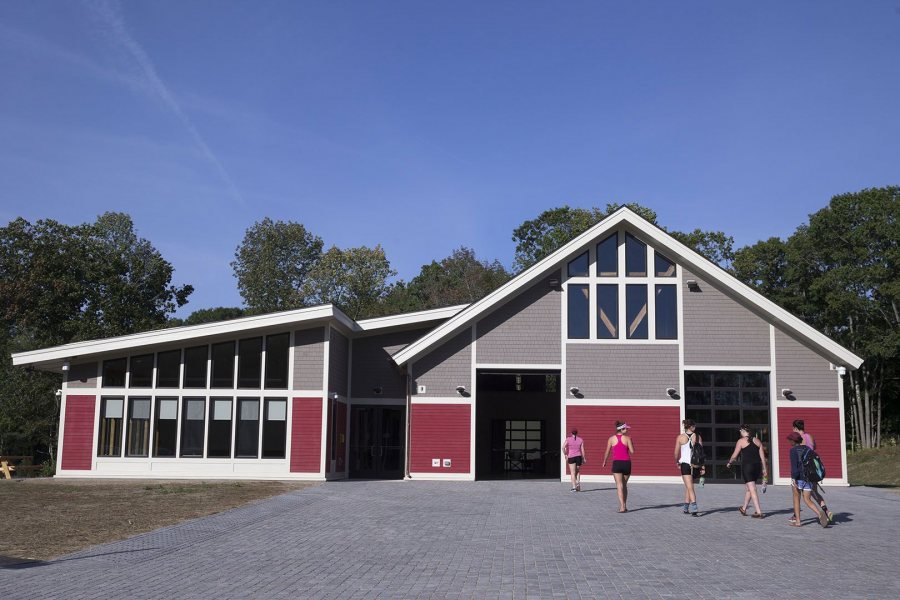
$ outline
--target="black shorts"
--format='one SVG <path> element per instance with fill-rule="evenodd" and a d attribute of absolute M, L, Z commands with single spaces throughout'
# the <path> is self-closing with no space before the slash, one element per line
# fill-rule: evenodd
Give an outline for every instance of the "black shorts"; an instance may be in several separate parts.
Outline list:
<path fill-rule="evenodd" d="M 682 476 L 691 475 L 695 479 L 700 476 L 700 467 L 694 467 L 687 463 L 680 463 L 681 474 Z"/>
<path fill-rule="evenodd" d="M 632 464 L 630 460 L 614 460 L 612 463 L 612 473 L 617 473 L 625 475 L 630 475 L 632 468 Z"/>
<path fill-rule="evenodd" d="M 762 474 L 762 464 L 759 463 L 742 464 L 742 474 L 744 483 L 754 482 L 761 478 Z"/>
<path fill-rule="evenodd" d="M 574 464 L 579 467 L 582 465 L 583 461 L 583 457 L 581 456 L 576 456 L 578 457 L 573 457 L 568 459 L 568 463 L 570 464 Z"/>

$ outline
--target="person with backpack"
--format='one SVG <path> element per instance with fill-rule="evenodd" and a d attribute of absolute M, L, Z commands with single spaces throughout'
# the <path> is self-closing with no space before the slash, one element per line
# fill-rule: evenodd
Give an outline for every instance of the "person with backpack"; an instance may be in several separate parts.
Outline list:
<path fill-rule="evenodd" d="M 616 433 L 609 437 L 602 465 L 605 467 L 611 451 L 612 453 L 612 471 L 616 484 L 619 503 L 619 513 L 627 513 L 627 499 L 628 495 L 627 484 L 631 474 L 631 457 L 634 453 L 632 438 L 626 433 L 631 427 L 622 421 L 616 421 Z"/>
<path fill-rule="evenodd" d="M 705 459 L 701 436 L 696 433 L 694 420 L 686 419 L 682 421 L 684 432 L 676 436 L 675 452 L 674 456 L 676 464 L 680 470 L 685 488 L 684 502 L 682 506 L 683 513 L 698 516 L 698 507 L 694 485 L 694 481 L 705 474 Z"/>
<path fill-rule="evenodd" d="M 580 472 L 582 464 L 585 462 L 584 451 L 584 439 L 578 436 L 578 429 L 573 427 L 571 430 L 571 436 L 567 437 L 562 447 L 563 452 L 569 465 L 572 487 L 571 492 L 580 492 Z"/>
<path fill-rule="evenodd" d="M 821 479 L 821 475 L 815 473 L 816 467 L 815 463 L 818 457 L 812 449 L 803 445 L 803 437 L 798 432 L 792 432 L 786 437 L 792 444 L 790 453 L 793 505 L 794 519 L 790 522 L 791 526 L 801 527 L 800 514 L 800 500 L 801 496 L 808 507 L 814 511 L 820 524 L 823 528 L 828 526 L 829 521 L 826 513 L 819 510 L 818 505 L 812 501 L 811 494 L 813 489 Z M 817 466 L 821 469 L 821 463 Z"/>
<path fill-rule="evenodd" d="M 738 510 L 742 516 L 746 516 L 749 504 L 752 500 L 755 510 L 752 517 L 757 518 L 764 518 L 763 512 L 762 514 L 756 482 L 761 476 L 765 481 L 768 477 L 766 454 L 760 439 L 753 436 L 751 428 L 747 425 L 740 425 L 740 439 L 736 442 L 734 451 L 726 465 L 730 469 L 732 464 L 740 454 L 741 459 L 742 475 L 746 488 L 744 502 Z"/>
<path fill-rule="evenodd" d="M 815 450 L 816 446 L 813 436 L 805 431 L 805 424 L 804 420 L 798 419 L 793 421 L 793 431 L 799 433 L 803 439 L 803 445 Z M 834 517 L 834 513 L 829 510 L 825 501 L 820 492 L 818 486 L 814 486 L 811 495 L 812 499 L 818 503 L 821 509 L 828 517 L 830 523 L 833 523 Z"/>

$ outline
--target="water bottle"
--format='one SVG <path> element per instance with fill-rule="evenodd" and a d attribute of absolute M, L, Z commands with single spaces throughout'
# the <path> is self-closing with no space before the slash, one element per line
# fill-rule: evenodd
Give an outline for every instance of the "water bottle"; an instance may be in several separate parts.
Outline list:
<path fill-rule="evenodd" d="M 767 488 L 767 477 L 764 477 L 762 483 L 762 491 L 765 495 Z"/>
<path fill-rule="evenodd" d="M 705 485 L 705 476 L 701 476 L 699 479 L 699 486 L 702 487 Z"/>

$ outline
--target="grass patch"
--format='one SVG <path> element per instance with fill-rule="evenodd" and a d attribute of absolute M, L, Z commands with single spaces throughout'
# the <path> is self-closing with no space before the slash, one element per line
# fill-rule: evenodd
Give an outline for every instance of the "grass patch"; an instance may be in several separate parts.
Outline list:
<path fill-rule="evenodd" d="M 880 448 L 859 450 L 848 454 L 847 458 L 848 468 L 848 478 L 851 485 L 860 485 L 884 487 L 900 487 L 900 445 L 894 445 Z"/>
<path fill-rule="evenodd" d="M 0 539 L 0 557 L 45 560 L 98 544 L 119 540 L 186 520 L 217 513 L 258 500 L 316 484 L 299 482 L 259 481 L 225 482 L 70 480 L 35 478 L 0 482 L 0 501 L 6 521 Z"/>

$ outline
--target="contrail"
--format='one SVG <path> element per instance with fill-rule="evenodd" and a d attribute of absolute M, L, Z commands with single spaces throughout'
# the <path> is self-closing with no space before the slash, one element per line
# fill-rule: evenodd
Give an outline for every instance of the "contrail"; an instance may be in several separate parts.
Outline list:
<path fill-rule="evenodd" d="M 86 3 L 107 28 L 107 32 L 111 35 L 116 43 L 126 50 L 128 55 L 136 62 L 149 87 L 182 123 L 203 155 L 215 169 L 233 197 L 242 206 L 246 205 L 244 198 L 222 164 L 182 109 L 168 87 L 159 76 L 150 58 L 139 43 L 130 35 L 125 26 L 118 3 L 113 0 L 91 0 Z"/>

